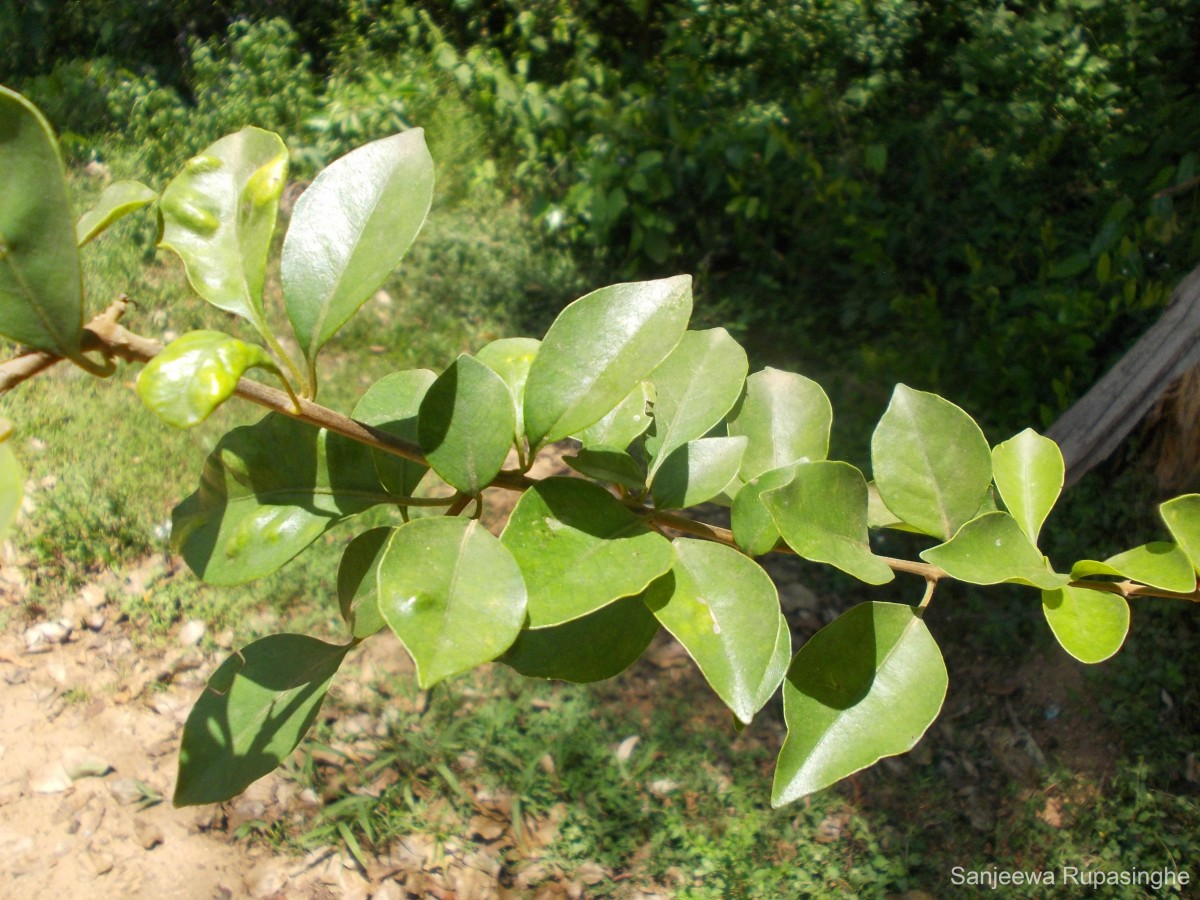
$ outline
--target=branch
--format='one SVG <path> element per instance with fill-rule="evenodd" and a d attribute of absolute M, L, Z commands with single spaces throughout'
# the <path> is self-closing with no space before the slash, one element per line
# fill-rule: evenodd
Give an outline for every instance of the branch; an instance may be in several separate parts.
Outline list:
<path fill-rule="evenodd" d="M 308 400 L 300 399 L 298 404 L 288 393 L 243 377 L 235 390 L 236 395 L 265 408 L 300 420 L 387 453 L 429 466 L 419 446 Z M 100 352 L 107 359 L 118 358 L 131 362 L 146 363 L 163 350 L 163 344 L 129 331 L 119 324 L 128 306 L 128 299 L 123 295 L 85 326 L 84 350 Z M 728 529 L 644 506 L 637 501 L 626 499 L 624 505 L 649 522 L 677 532 L 737 547 L 733 533 Z M 30 351 L 0 364 L 0 394 L 60 362 L 64 358 L 42 351 Z M 1189 593 L 1168 592 L 1132 582 L 1075 581 L 1071 586 L 1119 594 L 1127 599 L 1135 597 L 1159 597 L 1200 603 L 1200 589 Z M 931 584 L 949 576 L 943 569 L 924 563 L 886 557 L 879 557 L 895 572 L 919 576 Z M 498 474 L 490 486 L 517 491 L 527 490 L 538 482 L 519 471 L 506 469 Z M 773 552 L 794 553 L 787 545 L 780 544 Z M 464 509 L 471 497 L 459 498 Z"/>

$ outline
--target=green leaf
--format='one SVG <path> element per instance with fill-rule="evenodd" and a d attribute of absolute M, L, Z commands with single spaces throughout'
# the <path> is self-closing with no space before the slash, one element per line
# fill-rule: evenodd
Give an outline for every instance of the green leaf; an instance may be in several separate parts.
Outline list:
<path fill-rule="evenodd" d="M 705 502 L 719 495 L 736 477 L 747 442 L 746 437 L 712 437 L 690 441 L 672 452 L 662 464 L 654 481 L 652 490 L 656 508 L 661 509 L 682 509 Z"/>
<path fill-rule="evenodd" d="M 798 461 L 818 461 L 827 458 L 832 420 L 832 407 L 823 389 L 815 382 L 800 375 L 768 367 L 747 377 L 745 394 L 729 418 L 728 431 L 730 435 L 746 435 L 750 442 L 742 462 L 740 476 L 746 483 L 765 472 L 783 467 Z"/>
<path fill-rule="evenodd" d="M 366 639 L 385 626 L 378 604 L 378 568 L 388 542 L 395 529 L 388 527 L 377 527 L 357 535 L 347 546 L 342 556 L 337 575 L 337 590 L 341 614 L 355 639 Z"/>
<path fill-rule="evenodd" d="M 71 358 L 80 358 L 83 326 L 83 300 L 81 275 L 63 163 L 51 127 L 38 110 L 20 95 L 0 85 L 0 172 L 4 172 L 4 188 L 0 193 L 0 334 L 36 349 Z"/>
<path fill-rule="evenodd" d="M 1082 662 L 1092 664 L 1101 662 L 1109 658 L 1119 650 L 1128 632 L 1130 620 L 1130 611 L 1127 601 L 1118 594 L 1067 586 L 1059 589 L 1042 591 L 1043 612 L 1057 640 L 1070 655 Z"/>
<path fill-rule="evenodd" d="M 10 422 L 0 419 L 0 537 L 4 536 L 14 521 L 20 509 L 24 492 L 25 474 L 13 451 L 9 439 L 13 430 Z"/>
<path fill-rule="evenodd" d="M 625 451 L 600 445 L 580 449 L 575 456 L 562 458 L 564 462 L 573 469 L 589 477 L 621 485 L 632 491 L 638 492 L 644 490 L 646 478 L 644 468 Z"/>
<path fill-rule="evenodd" d="M 783 678 L 783 669 L 767 693 L 765 682 L 777 658 L 776 648 L 781 612 L 774 582 L 760 566 L 733 548 L 707 541 L 678 539 L 674 542 L 676 559 L 670 574 L 651 583 L 644 600 L 663 626 L 685 647 L 714 691 L 741 722 L 748 724 Z"/>
<path fill-rule="evenodd" d="M 675 559 L 671 541 L 647 528 L 638 517 L 599 485 L 574 478 L 547 478 L 525 492 L 516 505 L 500 538 L 520 565 L 529 594 L 529 628 L 541 628 L 561 624 L 589 614 L 618 599 L 642 592 L 650 582 L 667 572 Z"/>
<path fill-rule="evenodd" d="M 373 384 L 360 398 L 352 414 L 354 419 L 415 444 L 419 444 L 418 419 L 420 405 L 437 376 L 425 368 L 388 374 Z M 372 455 L 381 483 L 388 492 L 400 496 L 412 496 L 428 467 L 383 451 L 372 449 Z"/>
<path fill-rule="evenodd" d="M 1167 501 L 1160 505 L 1160 514 L 1176 542 L 1188 556 L 1197 572 L 1200 572 L 1200 494 L 1187 494 Z"/>
<path fill-rule="evenodd" d="M 1185 593 L 1193 591 L 1196 586 L 1196 575 L 1188 556 L 1177 544 L 1165 542 L 1153 542 L 1116 555 L 1103 562 L 1084 560 L 1077 562 L 1071 571 L 1071 580 L 1077 580 L 1097 575 L 1121 577 L 1167 591 Z"/>
<path fill-rule="evenodd" d="M 652 418 L 647 410 L 654 400 L 654 389 L 651 382 L 645 381 L 635 386 L 621 403 L 596 423 L 583 430 L 577 437 L 585 447 L 609 447 L 624 450 L 649 427 Z"/>
<path fill-rule="evenodd" d="M 385 500 L 366 446 L 274 412 L 252 425 L 238 427 L 225 434 L 207 459 L 198 489 L 173 511 L 172 545 L 201 579 L 212 584 L 238 584 L 275 571 L 335 524 Z"/>
<path fill-rule="evenodd" d="M 938 396 L 897 385 L 891 401 L 872 438 L 872 459 L 876 485 L 886 506 L 903 521 L 932 536 L 947 540 L 978 512 L 992 480 L 991 451 L 977 424 L 961 409 Z"/>
<path fill-rule="evenodd" d="M 652 458 L 648 476 L 652 485 L 656 473 L 673 452 L 690 442 L 702 437 L 721 421 L 740 396 L 748 367 L 746 352 L 722 327 L 704 331 L 686 331 L 678 344 L 651 375 L 656 397 L 654 405 L 653 426 L 645 441 L 646 450 Z"/>
<path fill-rule="evenodd" d="M 297 201 L 282 249 L 281 278 L 287 313 L 311 370 L 320 348 L 345 324 L 399 264 L 424 223 L 433 199 L 434 170 L 422 129 L 417 128 L 358 147 L 324 169 Z"/>
<path fill-rule="evenodd" d="M 221 802 L 233 798 L 256 780 L 274 770 L 291 753 L 315 720 L 331 681 L 351 645 L 333 645 L 299 634 L 276 634 L 257 641 L 228 657 L 210 678 L 207 687 L 191 711 L 183 730 L 178 776 L 173 801 L 176 807 Z"/>
<path fill-rule="evenodd" d="M 129 214 L 145 207 L 157 199 L 158 194 L 150 188 L 137 181 L 126 180 L 112 183 L 103 190 L 95 206 L 83 215 L 76 224 L 76 239 L 78 246 L 83 246 L 105 231 L 114 223 Z"/>
<path fill-rule="evenodd" d="M 871 553 L 867 525 L 867 487 L 864 475 L 856 468 L 841 461 L 818 461 L 796 465 L 792 480 L 781 487 L 762 492 L 761 498 L 773 516 L 784 541 L 799 555 L 816 562 L 828 563 L 869 584 L 884 584 L 895 577 L 885 562 Z"/>
<path fill-rule="evenodd" d="M 459 490 L 478 495 L 501 470 L 513 441 L 515 430 L 514 408 L 508 389 L 499 376 L 486 366 L 469 356 L 461 355 L 429 388 L 420 406 L 418 418 L 419 442 L 431 466 L 446 482 Z"/>
<path fill-rule="evenodd" d="M 743 486 L 733 501 L 731 512 L 731 527 L 737 544 L 747 553 L 753 556 L 763 555 L 771 551 L 777 544 L 781 537 L 773 516 L 762 500 L 761 495 L 765 492 L 781 487 L 793 478 L 796 466 L 792 464 L 761 473 Z"/>
<path fill-rule="evenodd" d="M 610 678 L 623 671 L 641 656 L 658 631 L 659 622 L 647 608 L 639 594 L 617 600 L 589 614 L 556 626 L 521 631 L 513 645 L 499 660 L 525 676 L 581 683 L 595 682 Z"/>
<path fill-rule="evenodd" d="M 187 333 L 174 340 L 142 369 L 137 378 L 137 393 L 145 405 L 167 424 L 180 429 L 188 429 L 205 421 L 214 410 L 232 396 L 242 375 L 251 368 L 258 367 L 284 377 L 271 356 L 261 347 L 243 342 L 221 332 L 202 330 Z"/>
<path fill-rule="evenodd" d="M 1036 545 L 1042 524 L 1058 499 L 1064 482 L 1065 466 L 1061 452 L 1055 442 L 1038 434 L 1031 429 L 1026 429 L 1011 439 L 996 446 L 992 451 L 992 463 L 996 485 L 1006 506 L 1030 540 Z"/>
<path fill-rule="evenodd" d="M 496 373 L 507 386 L 513 401 L 515 417 L 515 439 L 519 444 L 524 438 L 524 391 L 529 372 L 540 345 L 538 340 L 527 338 L 506 338 L 490 342 L 478 351 L 475 358 Z"/>
<path fill-rule="evenodd" d="M 950 541 L 925 550 L 919 554 L 923 560 L 942 569 L 957 580 L 982 585 L 1005 583 L 1023 584 L 1051 590 L 1064 586 L 1070 581 L 1069 577 L 1054 572 L 1045 558 L 1010 514 L 998 511 L 984 514 L 964 525 Z"/>
<path fill-rule="evenodd" d="M 779 756 L 773 784 L 772 805 L 778 807 L 822 789 L 886 757 L 910 751 L 939 714 L 948 685 L 947 671 L 936 643 L 914 608 L 903 604 L 872 602 L 857 605 L 812 637 L 795 655 L 783 685 L 784 711 L 788 734 Z"/>
<path fill-rule="evenodd" d="M 271 334 L 264 312 L 263 293 L 267 257 L 275 227 L 279 201 L 287 177 L 288 152 L 278 135 L 250 126 L 217 141 L 187 163 L 184 170 L 164 190 L 159 207 L 163 223 L 160 246 L 173 250 L 182 259 L 190 285 L 202 298 L 218 308 L 246 318 L 265 338 Z"/>
<path fill-rule="evenodd" d="M 526 590 L 520 569 L 507 549 L 477 521 L 458 517 L 417 519 L 396 529 L 378 566 L 378 605 L 384 619 L 413 658 L 419 684 L 423 689 L 500 656 L 514 642 L 526 617 Z"/>
<path fill-rule="evenodd" d="M 594 425 L 626 398 L 678 344 L 686 328 L 692 305 L 690 276 L 680 276 L 654 281 L 612 285 L 589 294 L 568 305 L 553 322 L 531 367 L 525 391 L 526 435 L 533 446 L 555 441 Z"/>

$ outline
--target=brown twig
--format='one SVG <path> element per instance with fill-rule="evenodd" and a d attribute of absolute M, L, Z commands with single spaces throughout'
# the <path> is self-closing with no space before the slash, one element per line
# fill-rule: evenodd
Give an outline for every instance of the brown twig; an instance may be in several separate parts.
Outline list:
<path fill-rule="evenodd" d="M 309 423 L 385 452 L 424 465 L 429 465 L 418 445 L 363 423 L 309 400 L 296 400 L 288 393 L 243 377 L 235 391 L 237 395 L 258 405 Z M 119 324 L 128 306 L 128 299 L 122 296 L 85 326 L 84 350 L 99 352 L 107 359 L 118 358 L 131 362 L 147 363 L 163 350 L 161 343 L 129 331 Z M 730 530 L 641 505 L 637 500 L 626 498 L 625 505 L 653 524 L 678 532 L 736 547 L 736 542 Z M 29 351 L 0 364 L 0 394 L 62 361 L 62 357 L 39 351 Z M 1200 602 L 1200 590 L 1189 593 L 1168 592 L 1131 582 L 1076 581 L 1072 586 L 1119 594 L 1126 598 L 1149 596 Z M 948 575 L 938 567 L 908 560 L 880 557 L 894 572 L 919 576 L 931 585 Z M 518 491 L 531 487 L 538 482 L 519 471 L 505 469 L 494 479 L 491 486 Z M 460 498 L 462 511 L 470 501 L 470 494 Z M 793 552 L 782 543 L 776 552 Z"/>

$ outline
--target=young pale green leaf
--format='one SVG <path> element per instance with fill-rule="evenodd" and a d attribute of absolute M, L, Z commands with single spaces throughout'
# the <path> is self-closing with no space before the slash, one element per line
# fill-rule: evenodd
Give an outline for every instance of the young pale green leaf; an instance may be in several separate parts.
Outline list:
<path fill-rule="evenodd" d="M 982 515 L 964 525 L 950 541 L 925 550 L 919 554 L 923 560 L 942 569 L 955 579 L 969 583 L 983 585 L 1006 583 L 1023 584 L 1050 590 L 1065 586 L 1071 578 L 1054 572 L 1045 558 L 1010 514 L 997 511 Z"/>
<path fill-rule="evenodd" d="M 1036 545 L 1042 525 L 1059 497 L 1064 482 L 1065 464 L 1057 443 L 1027 428 L 1011 439 L 996 446 L 992 451 L 992 464 L 996 486 L 1006 506 L 1030 540 Z"/>
<path fill-rule="evenodd" d="M 652 484 L 656 473 L 673 452 L 702 437 L 721 421 L 740 396 L 748 367 L 746 352 L 722 327 L 703 331 L 686 331 L 678 344 L 651 375 L 656 397 L 654 405 L 653 428 L 645 440 L 645 447 L 652 459 L 648 474 Z"/>
<path fill-rule="evenodd" d="M 556 626 L 521 631 L 513 645 L 499 660 L 525 676 L 581 683 L 601 681 L 619 674 L 640 657 L 659 630 L 659 622 L 644 604 L 641 595 L 620 599 L 584 616 Z"/>
<path fill-rule="evenodd" d="M 736 476 L 746 447 L 747 438 L 741 436 L 705 438 L 690 441 L 671 452 L 659 469 L 654 481 L 652 491 L 656 507 L 660 509 L 683 509 L 708 501 L 721 494 Z"/>
<path fill-rule="evenodd" d="M 895 577 L 884 561 L 870 552 L 867 524 L 867 486 L 863 474 L 852 465 L 838 461 L 818 461 L 796 465 L 792 479 L 782 486 L 759 494 L 761 499 L 771 513 L 783 539 L 797 554 L 816 562 L 828 563 L 869 584 L 884 584 Z"/>
<path fill-rule="evenodd" d="M 514 642 L 526 617 L 526 591 L 522 575 L 510 552 L 477 521 L 458 517 L 416 519 L 396 529 L 378 566 L 378 605 L 383 618 L 413 658 L 419 685 L 424 689 L 500 656 Z"/>
<path fill-rule="evenodd" d="M 347 546 L 341 558 L 337 575 L 337 590 L 341 614 L 355 639 L 366 639 L 385 626 L 378 604 L 378 567 L 394 529 L 389 527 L 377 527 L 357 535 Z"/>
<path fill-rule="evenodd" d="M 1072 656 L 1082 662 L 1090 664 L 1099 663 L 1113 656 L 1121 647 L 1129 630 L 1130 614 L 1128 603 L 1118 594 L 1067 586 L 1059 589 L 1042 591 L 1043 611 L 1052 631 L 1062 647 Z"/>
<path fill-rule="evenodd" d="M 745 394 L 729 417 L 729 435 L 745 435 L 750 439 L 741 467 L 740 477 L 747 483 L 766 471 L 777 469 L 797 461 L 818 461 L 827 458 L 832 420 L 832 406 L 823 389 L 815 382 L 800 375 L 768 367 L 747 377 Z"/>
<path fill-rule="evenodd" d="M 208 685 L 193 708 L 184 727 L 179 760 L 179 770 L 173 801 L 176 807 L 222 802 L 238 795 L 254 781 L 276 769 L 294 749 L 315 720 L 331 682 L 351 645 L 333 645 L 299 634 L 277 634 L 258 640 L 229 656 L 209 679 Z"/>
<path fill-rule="evenodd" d="M 703 673 L 710 686 L 740 721 L 748 724 L 761 707 L 768 674 L 776 662 L 776 649 L 781 611 L 774 583 L 759 565 L 733 548 L 706 541 L 679 539 L 674 542 L 676 559 L 670 574 L 653 582 L 645 593 L 645 602 L 660 622 L 681 643 Z M 777 680 L 766 697 L 779 685 Z"/>
<path fill-rule="evenodd" d="M 758 556 L 770 552 L 777 544 L 781 537 L 773 516 L 761 499 L 761 495 L 765 492 L 781 487 L 792 479 L 796 466 L 792 464 L 764 472 L 752 479 L 740 489 L 733 501 L 731 511 L 731 526 L 736 543 L 748 554 Z"/>
<path fill-rule="evenodd" d="M 644 381 L 635 386 L 623 401 L 600 420 L 579 433 L 578 438 L 585 447 L 610 447 L 626 450 L 632 442 L 646 431 L 653 419 L 647 410 L 654 402 L 654 388 L 652 382 Z"/>
<path fill-rule="evenodd" d="M 262 302 L 267 257 L 275 227 L 279 201 L 287 176 L 288 152 L 278 135 L 250 126 L 220 139 L 186 164 L 184 170 L 164 190 L 159 206 L 162 222 L 161 246 L 173 250 L 182 259 L 190 285 L 204 300 L 221 309 L 248 319 L 264 337 L 270 334 Z"/>
<path fill-rule="evenodd" d="M 938 396 L 897 385 L 891 401 L 872 436 L 872 460 L 876 486 L 885 504 L 898 518 L 925 533 L 947 540 L 979 512 L 992 480 L 991 451 L 978 425 L 961 409 Z"/>
<path fill-rule="evenodd" d="M 109 228 L 114 223 L 129 214 L 145 207 L 157 199 L 158 194 L 146 185 L 136 181 L 125 180 L 112 183 L 103 190 L 95 206 L 81 217 L 76 224 L 76 244 L 81 247 L 89 242 Z"/>
<path fill-rule="evenodd" d="M 647 528 L 638 517 L 598 484 L 572 478 L 547 478 L 525 492 L 516 505 L 501 537 L 521 568 L 529 594 L 529 628 L 542 628 L 562 624 L 589 614 L 619 599 L 641 593 L 649 583 L 669 570 L 675 558 L 670 540 Z"/>
<path fill-rule="evenodd" d="M 437 376 L 427 369 L 416 369 L 389 374 L 373 384 L 360 398 L 352 414 L 354 419 L 415 444 L 419 442 L 418 427 L 418 415 L 421 403 Z M 400 496 L 412 496 L 428 467 L 373 448 L 372 454 L 381 483 L 388 492 Z"/>
<path fill-rule="evenodd" d="M 8 439 L 11 435 L 12 425 L 6 420 L 0 420 L 0 537 L 4 536 L 15 519 L 20 509 L 24 490 L 25 474 L 13 451 Z"/>
<path fill-rule="evenodd" d="M 37 349 L 71 358 L 80 357 L 83 326 L 83 301 L 81 276 L 63 164 L 51 127 L 38 110 L 20 95 L 0 85 L 0 171 L 4 176 L 4 187 L 0 194 L 0 335 Z"/>
<path fill-rule="evenodd" d="M 773 784 L 772 805 L 778 807 L 822 789 L 886 757 L 910 751 L 939 714 L 948 686 L 948 675 L 938 646 L 914 607 L 893 603 L 871 602 L 857 605 L 812 637 L 796 654 L 783 683 L 784 713 L 788 734 L 779 756 Z"/>
<path fill-rule="evenodd" d="M 525 421 L 527 438 L 534 446 L 555 441 L 594 425 L 621 403 L 678 344 L 686 328 L 692 306 L 690 275 L 653 281 L 612 285 L 589 294 L 567 306 L 550 327 L 529 373 L 525 391 Z"/>
<path fill-rule="evenodd" d="M 238 427 L 225 434 L 207 459 L 198 489 L 175 508 L 173 514 L 172 545 L 197 575 L 210 584 L 235 585 L 274 572 L 335 524 L 387 499 L 380 486 L 366 446 L 274 412 L 253 425 Z"/>
<path fill-rule="evenodd" d="M 1181 547 L 1188 556 L 1197 572 L 1200 572 L 1200 494 L 1187 494 L 1167 501 L 1160 505 L 1160 513 L 1176 543 Z"/>
<path fill-rule="evenodd" d="M 1167 542 L 1153 542 L 1110 557 L 1102 562 L 1091 560 L 1081 560 L 1072 567 L 1071 578 L 1077 580 L 1098 575 L 1124 578 L 1167 591 L 1185 593 L 1193 591 L 1196 586 L 1196 575 L 1188 556 L 1178 545 Z"/>
<path fill-rule="evenodd" d="M 500 471 L 512 444 L 516 426 L 512 399 L 508 389 L 499 376 L 488 367 L 469 356 L 461 355 L 429 388 L 420 406 L 418 418 L 419 442 L 432 468 L 448 483 L 459 490 L 472 494 L 479 494 Z"/>
<path fill-rule="evenodd" d="M 506 385 L 512 397 L 516 424 L 514 437 L 519 444 L 524 438 L 524 390 L 529 372 L 541 342 L 530 338 L 506 338 L 493 341 L 476 352 L 475 358 L 496 373 Z"/>
<path fill-rule="evenodd" d="M 214 410 L 232 396 L 242 375 L 249 369 L 258 367 L 284 377 L 273 359 L 262 347 L 240 341 L 222 332 L 202 330 L 186 333 L 175 340 L 141 369 L 137 379 L 137 392 L 143 403 L 165 423 L 179 429 L 188 429 L 205 421 Z"/>
<path fill-rule="evenodd" d="M 921 531 L 901 521 L 883 502 L 874 481 L 868 481 L 868 529 L 886 528 L 920 534 Z"/>
<path fill-rule="evenodd" d="M 426 220 L 433 196 L 434 167 L 421 129 L 417 128 L 358 147 L 324 169 L 297 201 L 282 249 L 281 278 L 287 314 L 311 369 L 321 347 L 347 322 L 399 264 Z"/>
<path fill-rule="evenodd" d="M 638 492 L 644 490 L 646 477 L 644 468 L 626 451 L 600 445 L 580 449 L 574 457 L 564 457 L 563 461 L 573 469 L 591 478 L 618 484 L 632 491 Z"/>

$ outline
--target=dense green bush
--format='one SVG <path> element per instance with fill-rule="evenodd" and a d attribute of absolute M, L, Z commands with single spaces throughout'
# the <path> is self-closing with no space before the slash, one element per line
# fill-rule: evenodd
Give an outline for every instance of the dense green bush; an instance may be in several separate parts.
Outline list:
<path fill-rule="evenodd" d="M 1047 423 L 1080 394 L 1155 315 L 1200 252 L 1194 178 L 1200 119 L 1189 76 L 1199 60 L 1200 9 L 1188 1 L 1046 0 L 1007 3 L 863 4 L 846 0 L 690 0 L 674 3 L 438 0 L 137 4 L 107 0 L 85 18 L 74 3 L 58 18 L 38 1 L 0 18 L 0 28 L 27 38 L 7 65 L 26 78 L 28 92 L 49 111 L 77 158 L 97 151 L 74 136 L 115 126 L 140 155 L 139 170 L 170 168 L 217 135 L 251 122 L 287 135 L 301 176 L 357 144 L 410 124 L 422 125 L 446 145 L 434 148 L 453 191 L 515 192 L 579 258 L 599 258 L 634 278 L 695 271 L 705 316 L 737 325 L 761 359 L 857 369 L 874 381 L 901 379 L 935 389 L 950 386 L 1000 433 L 1032 418 Z M 93 56 L 120 50 L 123 70 Z"/>
<path fill-rule="evenodd" d="M 632 274 L 699 270 L 726 300 L 716 313 L 788 340 L 764 351 L 777 356 L 826 354 L 852 340 L 872 372 L 937 385 L 952 382 L 1003 427 L 1032 415 L 1048 421 L 1086 387 L 1135 329 L 1146 324 L 1197 255 L 1197 222 L 1190 195 L 1153 196 L 1192 177 L 1200 109 L 1186 93 L 1198 14 L 1193 5 L 1084 0 L 1015 4 L 866 5 L 847 2 L 568 5 L 547 0 L 539 3 L 392 4 L 374 34 L 427 41 L 436 60 L 508 138 L 522 184 L 538 199 L 546 225 L 591 248 L 604 248 Z M 944 350 L 912 355 L 913 342 L 932 340 Z"/>

